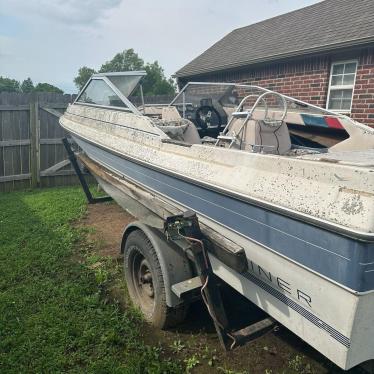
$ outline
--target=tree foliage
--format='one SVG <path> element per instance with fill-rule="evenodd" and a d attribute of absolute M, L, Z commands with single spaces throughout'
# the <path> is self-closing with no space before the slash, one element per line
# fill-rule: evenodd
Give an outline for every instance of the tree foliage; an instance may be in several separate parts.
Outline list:
<path fill-rule="evenodd" d="M 21 89 L 23 93 L 29 93 L 33 91 L 34 91 L 34 85 L 30 77 L 29 77 L 23 81 L 21 85 Z"/>
<path fill-rule="evenodd" d="M 167 95 L 171 95 L 175 94 L 175 90 L 174 81 L 170 78 L 166 79 L 163 68 L 159 64 L 157 60 L 152 63 L 147 63 L 144 68 L 148 74 L 144 79 L 143 84 L 143 88 L 144 92 L 148 95 L 159 95 L 163 94 Z"/>
<path fill-rule="evenodd" d="M 144 67 L 144 60 L 140 58 L 136 52 L 132 48 L 116 54 L 113 58 L 102 65 L 99 72 L 116 72 L 125 71 L 142 70 Z"/>
<path fill-rule="evenodd" d="M 173 94 L 175 93 L 175 87 L 172 78 L 166 79 L 163 68 L 159 64 L 157 60 L 152 63 L 145 63 L 143 59 L 131 48 L 118 53 L 110 60 L 106 62 L 100 67 L 99 72 L 103 73 L 106 72 L 119 72 L 124 71 L 145 70 L 147 74 L 143 81 L 143 89 L 144 95 L 150 95 Z M 78 70 L 78 75 L 74 80 L 76 85 L 80 90 L 92 74 L 96 71 L 85 66 Z"/>
<path fill-rule="evenodd" d="M 86 66 L 82 66 L 78 71 L 78 76 L 74 78 L 74 82 L 78 89 L 81 90 L 86 83 L 93 74 L 97 72 L 93 69 Z"/>
<path fill-rule="evenodd" d="M 34 91 L 37 92 L 47 92 L 62 93 L 60 94 L 64 93 L 62 90 L 55 86 L 47 83 L 39 83 L 35 86 Z"/>
<path fill-rule="evenodd" d="M 0 92 L 21 92 L 25 93 L 38 92 L 48 92 L 63 93 L 63 91 L 57 87 L 48 83 L 39 83 L 34 87 L 32 80 L 28 78 L 23 81 L 21 85 L 19 81 L 13 79 L 2 77 L 0 75 Z"/>
<path fill-rule="evenodd" d="M 19 92 L 21 91 L 20 87 L 20 83 L 16 80 L 0 76 L 0 92 Z"/>

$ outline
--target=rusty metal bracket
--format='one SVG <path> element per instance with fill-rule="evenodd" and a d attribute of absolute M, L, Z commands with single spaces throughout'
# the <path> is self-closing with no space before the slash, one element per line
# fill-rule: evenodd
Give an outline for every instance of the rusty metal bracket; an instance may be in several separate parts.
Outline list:
<path fill-rule="evenodd" d="M 192 211 L 187 211 L 182 214 L 167 217 L 164 224 L 164 231 L 168 239 L 178 243 L 181 239 L 190 242 L 185 251 L 188 258 L 194 262 L 198 276 L 174 285 L 174 291 L 180 294 L 200 289 L 201 295 L 204 302 L 213 321 L 221 345 L 225 351 L 229 350 L 253 340 L 273 330 L 275 326 L 275 321 L 269 317 L 236 331 L 232 330 L 227 316 L 220 289 L 220 281 L 214 273 L 210 262 L 208 253 L 210 245 L 209 240 L 205 238 L 201 231 L 197 215 Z"/>

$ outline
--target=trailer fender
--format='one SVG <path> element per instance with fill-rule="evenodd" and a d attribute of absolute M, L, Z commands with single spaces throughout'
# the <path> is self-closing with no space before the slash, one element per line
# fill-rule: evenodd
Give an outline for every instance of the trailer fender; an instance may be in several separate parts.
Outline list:
<path fill-rule="evenodd" d="M 174 243 L 168 240 L 161 230 L 155 228 L 147 225 L 139 221 L 135 221 L 126 226 L 123 232 L 121 244 L 121 253 L 123 253 L 127 239 L 130 233 L 136 230 L 140 230 L 147 236 L 155 250 L 160 264 L 166 292 L 166 302 L 169 307 L 175 307 L 184 302 L 174 294 L 171 288 L 173 284 L 174 284 L 184 281 L 193 277 L 193 275 L 190 264 L 183 250 Z"/>

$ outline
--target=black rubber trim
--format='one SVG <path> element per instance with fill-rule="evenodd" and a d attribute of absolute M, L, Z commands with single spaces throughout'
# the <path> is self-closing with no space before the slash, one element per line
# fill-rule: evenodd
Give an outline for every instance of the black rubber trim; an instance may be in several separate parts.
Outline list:
<path fill-rule="evenodd" d="M 212 243 L 208 238 L 206 242 L 208 251 L 216 257 L 227 266 L 241 274 L 248 270 L 248 262 L 245 253 L 243 249 L 235 253 L 231 251 L 224 247 Z"/>

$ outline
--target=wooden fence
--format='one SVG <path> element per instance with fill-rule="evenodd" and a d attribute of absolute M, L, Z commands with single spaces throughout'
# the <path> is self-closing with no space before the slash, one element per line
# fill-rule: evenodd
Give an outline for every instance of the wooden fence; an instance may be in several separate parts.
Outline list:
<path fill-rule="evenodd" d="M 59 117 L 73 99 L 72 95 L 49 93 L 26 94 L 1 92 L 0 97 L 0 192 L 32 187 L 39 187 L 74 184 L 78 181 L 66 157 L 65 151 L 61 142 L 64 132 L 57 121 Z"/>
<path fill-rule="evenodd" d="M 58 122 L 58 118 L 70 102 L 74 99 L 73 95 L 67 95 L 52 93 L 45 93 L 29 94 L 0 92 L 0 192 L 3 192 L 27 188 L 67 185 L 76 184 L 78 180 L 68 160 L 61 139 L 66 135 Z M 153 96 L 145 99 L 146 103 L 166 103 L 171 101 L 171 96 Z M 135 104 L 140 104 L 139 98 L 135 97 L 131 99 Z"/>

